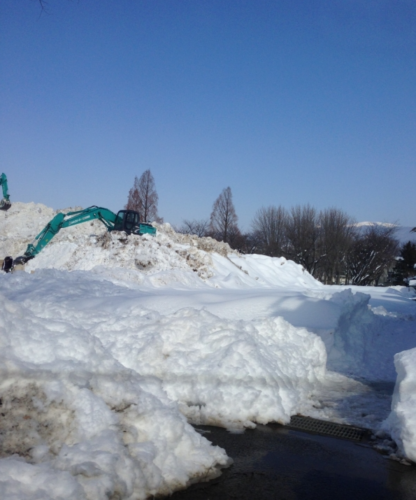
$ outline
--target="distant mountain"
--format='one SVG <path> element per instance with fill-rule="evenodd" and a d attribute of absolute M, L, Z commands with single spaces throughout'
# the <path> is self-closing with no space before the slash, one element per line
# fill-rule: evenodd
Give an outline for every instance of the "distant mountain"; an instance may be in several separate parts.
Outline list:
<path fill-rule="evenodd" d="M 355 224 L 359 229 L 365 229 L 366 227 L 373 226 L 396 227 L 395 236 L 401 244 L 407 243 L 409 241 L 416 243 L 416 232 L 411 232 L 412 226 L 401 226 L 389 223 L 371 222 L 366 221 Z"/>

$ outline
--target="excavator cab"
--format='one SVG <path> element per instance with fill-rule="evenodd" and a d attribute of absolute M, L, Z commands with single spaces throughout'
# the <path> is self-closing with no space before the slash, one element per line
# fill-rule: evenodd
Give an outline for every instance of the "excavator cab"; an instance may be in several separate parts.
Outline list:
<path fill-rule="evenodd" d="M 120 210 L 117 214 L 115 225 L 113 230 L 126 232 L 128 234 L 138 234 L 140 230 L 140 216 L 138 212 L 131 210 Z"/>

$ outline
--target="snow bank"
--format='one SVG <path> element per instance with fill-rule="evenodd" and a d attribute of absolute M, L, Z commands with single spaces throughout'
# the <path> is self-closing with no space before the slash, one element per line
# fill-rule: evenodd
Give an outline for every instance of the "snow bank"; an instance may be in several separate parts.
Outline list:
<path fill-rule="evenodd" d="M 414 347 L 415 305 L 407 288 L 323 286 L 293 261 L 259 255 L 241 255 L 214 239 L 178 234 L 168 224 L 158 225 L 156 237 L 109 233 L 99 221 L 66 228 L 57 235 L 38 256 L 27 264 L 25 273 L 0 274 L 0 293 L 8 300 L 9 315 L 0 319 L 0 345 L 5 347 L 0 367 L 6 375 L 0 383 L 0 397 L 12 418 L 4 420 L 7 452 L 18 454 L 0 459 L 0 497 L 11 497 L 16 488 L 18 499 L 31 494 L 30 484 L 35 484 L 40 498 L 48 498 L 49 489 L 41 490 L 51 483 L 51 495 L 58 498 L 63 484 L 68 498 L 97 498 L 105 491 L 127 497 L 132 492 L 163 492 L 180 487 L 226 463 L 225 454 L 201 440 L 184 421 L 216 424 L 232 428 L 274 421 L 285 423 L 295 413 L 374 427 L 388 415 L 388 394 L 368 400 L 369 389 L 338 374 L 369 381 L 395 381 L 393 354 Z M 42 205 L 14 203 L 8 212 L 0 212 L 0 257 L 20 255 L 56 212 Z M 324 373 L 327 352 L 329 368 L 339 373 Z M 20 423 L 16 428 L 7 426 L 15 420 Z M 408 418 L 409 429 L 416 425 Z"/>
<path fill-rule="evenodd" d="M 211 239 L 176 233 L 168 223 L 157 225 L 157 237 L 146 235 L 139 237 L 118 232 L 108 233 L 104 225 L 98 220 L 66 228 L 59 232 L 37 256 L 26 265 L 26 272 L 32 272 L 38 269 L 86 270 L 98 273 L 113 281 L 159 287 L 173 286 L 231 288 L 259 288 L 292 285 L 304 287 L 319 286 L 318 282 L 299 265 L 287 260 L 257 255 L 243 256 L 232 250 L 228 244 Z M 8 212 L 0 212 L 0 258 L 11 254 L 14 258 L 24 253 L 28 243 L 32 241 L 57 212 L 45 206 L 38 204 L 14 203 Z M 61 210 L 66 212 L 74 209 Z"/>
<path fill-rule="evenodd" d="M 394 361 L 397 372 L 397 378 L 392 401 L 391 412 L 387 420 L 384 422 L 383 427 L 392 437 L 398 446 L 399 453 L 416 463 L 416 348 L 395 354 Z"/>
<path fill-rule="evenodd" d="M 228 463 L 227 455 L 193 430 L 179 410 L 192 422 L 216 424 L 230 428 L 253 426 L 253 422 L 288 422 L 291 415 L 308 406 L 311 393 L 325 378 L 326 349 L 320 339 L 303 328 L 295 328 L 280 318 L 249 321 L 224 320 L 206 311 L 187 308 L 170 315 L 164 315 L 140 307 L 140 290 L 117 286 L 92 273 L 76 271 L 39 270 L 35 273 L 0 274 L 0 300 L 3 306 L 0 320 L 1 420 L 0 497 L 7 498 L 18 497 L 97 499 L 109 497 L 127 498 L 169 493 L 185 486 L 191 481 L 209 476 Z"/>
<path fill-rule="evenodd" d="M 351 370 L 366 363 L 366 358 L 371 351 L 371 346 L 373 339 L 371 326 L 374 319 L 374 315 L 368 307 L 370 296 L 359 292 L 353 294 L 349 288 L 344 291 L 336 293 L 329 300 L 332 302 L 340 305 L 340 313 L 337 326 L 333 336 L 333 347 L 329 349 L 329 357 L 332 364 L 347 366 Z"/>
<path fill-rule="evenodd" d="M 252 287 L 272 288 L 279 287 L 294 287 L 298 286 L 304 289 L 324 287 L 323 285 L 310 275 L 301 265 L 282 257 L 270 257 L 263 255 L 247 255 L 231 254 L 228 259 L 235 265 L 233 270 L 235 274 L 235 267 L 241 269 L 250 280 L 248 284 Z"/>
<path fill-rule="evenodd" d="M 353 377 L 372 382 L 379 381 L 394 382 L 396 377 L 393 358 L 398 351 L 409 349 L 415 345 L 414 333 L 415 305 L 412 299 L 413 295 L 401 290 L 396 290 L 388 288 L 382 289 L 384 297 L 390 297 L 390 303 L 384 298 L 383 304 L 394 304 L 395 308 L 389 312 L 382 304 L 371 308 L 369 304 L 372 299 L 370 294 L 359 292 L 355 286 L 353 290 L 346 288 L 327 297 L 329 303 L 337 307 L 338 311 L 332 311 L 334 317 L 338 316 L 335 328 L 329 331 L 319 332 L 326 345 L 328 356 L 328 369 L 340 372 Z M 364 286 L 360 290 L 367 291 Z M 413 310 L 413 314 L 408 313 Z"/>
<path fill-rule="evenodd" d="M 218 425 L 228 427 L 253 426 L 253 422 L 265 424 L 271 422 L 288 423 L 291 415 L 297 413 L 314 388 L 325 377 L 326 352 L 321 339 L 304 329 L 293 327 L 281 318 L 259 320 L 251 322 L 224 320 L 206 311 L 197 311 L 188 307 L 168 316 L 137 309 L 123 325 L 123 337 L 113 335 L 102 310 L 99 326 L 96 318 L 93 331 L 120 362 L 141 374 L 155 376 L 161 379 L 168 396 L 179 403 L 182 411 L 192 423 Z"/>
<path fill-rule="evenodd" d="M 93 314 L 89 323 L 76 325 L 65 317 L 65 304 L 61 305 L 62 318 L 44 307 L 41 294 L 36 302 L 27 299 L 24 304 L 9 299 L 0 292 L 2 311 L 0 318 L 0 395 L 1 399 L 0 438 L 0 498 L 69 498 L 77 499 L 128 498 L 145 498 L 151 495 L 168 494 L 174 490 L 185 487 L 191 480 L 208 476 L 216 471 L 216 467 L 229 463 L 224 450 L 213 446 L 193 429 L 179 412 L 176 404 L 169 400 L 157 379 L 149 376 L 143 377 L 122 365 L 88 328 L 98 315 Z M 18 273 L 17 281 L 30 278 L 26 273 Z"/>
<path fill-rule="evenodd" d="M 252 321 L 241 321 L 222 319 L 207 311 L 185 308 L 171 314 L 164 315 L 140 306 L 141 292 L 112 284 L 88 273 L 43 270 L 31 275 L 20 273 L 8 276 L 0 286 L 0 290 L 19 301 L 23 299 L 25 305 L 37 318 L 80 331 L 87 331 L 117 361 L 146 378 L 157 377 L 170 398 L 178 402 L 183 413 L 193 422 L 215 424 L 225 426 L 252 426 L 252 422 L 266 423 L 272 421 L 286 423 L 308 398 L 313 389 L 325 376 L 326 355 L 325 346 L 319 337 L 302 328 L 295 328 L 281 318 L 269 318 Z"/>

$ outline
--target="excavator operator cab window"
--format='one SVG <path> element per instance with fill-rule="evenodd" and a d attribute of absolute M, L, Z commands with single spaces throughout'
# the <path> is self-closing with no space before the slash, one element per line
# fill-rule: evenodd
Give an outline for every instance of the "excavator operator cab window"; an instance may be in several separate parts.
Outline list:
<path fill-rule="evenodd" d="M 134 230 L 140 226 L 140 217 L 138 212 L 129 210 L 122 210 L 118 212 L 115 226 L 114 230 L 120 230 L 124 231 L 129 234 L 129 233 L 134 232 Z"/>

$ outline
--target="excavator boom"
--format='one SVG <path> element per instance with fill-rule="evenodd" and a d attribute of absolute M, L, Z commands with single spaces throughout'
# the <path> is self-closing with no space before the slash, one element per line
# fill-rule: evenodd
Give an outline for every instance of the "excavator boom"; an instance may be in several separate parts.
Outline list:
<path fill-rule="evenodd" d="M 0 186 L 2 186 L 3 196 L 3 197 L 0 201 L 0 210 L 6 211 L 11 207 L 10 196 L 9 198 L 7 179 L 6 175 L 3 172 L 0 177 Z"/>

